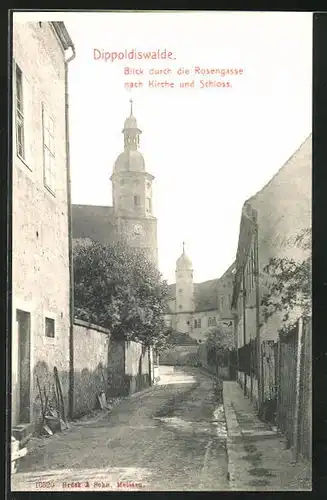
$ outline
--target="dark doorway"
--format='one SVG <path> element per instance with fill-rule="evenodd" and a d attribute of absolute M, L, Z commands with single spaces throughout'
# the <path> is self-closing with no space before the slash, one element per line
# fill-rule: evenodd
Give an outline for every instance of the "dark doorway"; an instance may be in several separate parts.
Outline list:
<path fill-rule="evenodd" d="M 30 313 L 21 310 L 17 310 L 16 321 L 17 321 L 18 339 L 18 370 L 19 392 L 19 423 L 30 423 L 30 407 L 31 403 L 30 398 L 31 379 L 30 370 L 31 366 L 30 357 Z"/>

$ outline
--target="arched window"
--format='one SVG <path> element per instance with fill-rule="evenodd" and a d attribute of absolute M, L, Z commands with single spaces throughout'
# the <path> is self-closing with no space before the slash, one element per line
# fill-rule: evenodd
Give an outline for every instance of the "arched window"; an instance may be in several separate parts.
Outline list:
<path fill-rule="evenodd" d="M 211 322 L 212 320 L 210 316 L 208 319 L 208 324 L 209 328 L 211 326 Z"/>

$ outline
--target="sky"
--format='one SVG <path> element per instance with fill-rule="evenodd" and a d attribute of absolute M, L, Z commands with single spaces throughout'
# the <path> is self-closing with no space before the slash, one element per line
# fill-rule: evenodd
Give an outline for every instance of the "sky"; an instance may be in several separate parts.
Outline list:
<path fill-rule="evenodd" d="M 133 99 L 134 114 L 141 129 L 140 151 L 144 154 L 146 170 L 155 176 L 153 187 L 153 211 L 158 220 L 159 268 L 170 284 L 175 281 L 175 263 L 182 251 L 182 241 L 193 262 L 195 283 L 220 277 L 234 261 L 237 249 L 241 211 L 244 202 L 263 187 L 291 156 L 312 131 L 312 13 L 244 12 L 175 12 L 75 12 L 33 13 L 34 19 L 63 20 L 76 48 L 76 58 L 69 64 L 70 138 L 72 178 L 72 202 L 77 204 L 112 205 L 110 177 L 115 159 L 123 150 L 122 126 L 130 110 L 129 99 Z M 172 59 L 153 60 L 95 59 L 94 54 L 132 51 L 170 51 Z M 242 75 L 177 75 L 180 68 L 194 71 L 194 67 L 204 69 L 243 69 Z M 148 88 L 149 80 L 175 82 L 175 88 Z M 230 81 L 231 87 L 201 87 L 200 81 Z M 147 73 L 152 69 L 171 69 L 172 74 L 151 76 Z M 143 75 L 124 75 L 125 67 L 143 70 Z M 143 82 L 143 88 L 125 88 L 125 82 Z M 195 87 L 181 88 L 178 83 L 193 80 Z"/>

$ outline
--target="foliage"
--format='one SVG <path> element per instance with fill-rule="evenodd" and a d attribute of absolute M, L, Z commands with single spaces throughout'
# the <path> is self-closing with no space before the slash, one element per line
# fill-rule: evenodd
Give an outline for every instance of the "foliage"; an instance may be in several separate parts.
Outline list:
<path fill-rule="evenodd" d="M 219 325 L 208 328 L 204 334 L 206 339 L 205 342 L 209 348 L 212 347 L 219 350 L 232 349 L 234 348 L 234 335 L 232 329 L 223 328 L 221 325 Z"/>
<path fill-rule="evenodd" d="M 106 246 L 90 240 L 75 242 L 73 250 L 74 260 L 74 285 L 75 317 L 108 328 L 114 338 L 140 341 L 147 345 L 153 344 L 158 350 L 164 346 L 168 332 L 163 323 L 163 313 L 168 293 L 168 286 L 153 263 L 148 258 L 145 252 L 132 248 L 123 242 L 116 242 Z"/>
<path fill-rule="evenodd" d="M 272 258 L 264 269 L 268 291 L 264 295 L 261 302 L 263 309 L 263 316 L 265 321 L 275 314 L 280 312 L 282 315 L 282 324 L 281 333 L 285 333 L 293 327 L 294 321 L 294 314 L 297 310 L 305 317 L 311 317 L 311 260 L 310 256 L 311 242 L 311 231 L 308 228 L 300 233 L 297 237 L 288 242 L 288 244 L 299 247 L 304 251 L 305 257 L 301 260 L 297 260 L 290 258 Z"/>

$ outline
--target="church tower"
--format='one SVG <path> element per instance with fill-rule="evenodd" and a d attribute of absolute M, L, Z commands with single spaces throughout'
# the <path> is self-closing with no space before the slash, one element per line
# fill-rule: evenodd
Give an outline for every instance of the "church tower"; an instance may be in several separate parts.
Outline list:
<path fill-rule="evenodd" d="M 157 221 L 152 212 L 152 183 L 155 177 L 145 171 L 145 162 L 143 156 L 138 149 L 140 142 L 140 136 L 142 132 L 138 127 L 136 118 L 133 115 L 133 102 L 131 99 L 130 104 L 130 116 L 125 120 L 124 127 L 122 131 L 124 139 L 124 150 L 118 157 L 114 165 L 112 177 L 111 175 L 113 205 L 119 233 L 126 237 L 131 246 L 147 250 L 150 257 L 157 265 L 158 262 L 157 239 Z"/>
<path fill-rule="evenodd" d="M 183 242 L 183 254 L 177 259 L 176 266 L 176 316 L 177 322 L 176 327 L 177 331 L 190 334 L 192 331 L 192 321 L 194 309 L 194 295 L 193 272 L 193 267 L 191 259 L 185 254 L 185 245 Z"/>

